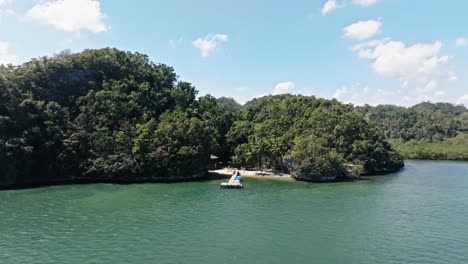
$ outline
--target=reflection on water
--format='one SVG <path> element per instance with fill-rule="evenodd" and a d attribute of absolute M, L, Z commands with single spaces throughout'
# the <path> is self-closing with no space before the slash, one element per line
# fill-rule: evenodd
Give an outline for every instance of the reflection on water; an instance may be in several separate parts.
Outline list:
<path fill-rule="evenodd" d="M 54 187 L 38 189 L 0 192 L 0 263 L 240 263 L 468 263 L 468 163 L 409 161 L 404 171 L 392 175 L 375 177 L 367 181 L 331 184 L 311 184 L 298 182 L 246 179 L 244 190 L 223 190 L 218 187 L 220 181 L 194 183 L 131 185 L 89 185 Z"/>

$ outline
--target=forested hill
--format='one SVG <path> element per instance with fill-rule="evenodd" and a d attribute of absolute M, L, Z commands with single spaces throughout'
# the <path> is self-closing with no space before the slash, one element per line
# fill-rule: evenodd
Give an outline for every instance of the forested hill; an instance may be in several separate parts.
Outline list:
<path fill-rule="evenodd" d="M 461 105 L 455 105 L 447 103 L 430 103 L 426 102 L 408 108 L 388 105 L 384 105 L 373 107 L 369 106 L 357 107 L 356 110 L 360 113 L 364 115 L 367 120 L 377 126 L 406 158 L 421 159 L 437 159 L 468 160 L 468 109 Z"/>
<path fill-rule="evenodd" d="M 234 158 L 238 163 L 246 165 L 253 163 L 256 167 L 286 169 L 296 178 L 308 180 L 320 180 L 324 176 L 328 178 L 338 178 L 347 176 L 346 166 L 352 165 L 356 173 L 370 174 L 397 170 L 403 165 L 400 155 L 394 150 L 377 127 L 369 124 L 361 114 L 357 113 L 352 105 L 346 105 L 334 100 L 319 99 L 314 97 L 286 95 L 268 96 L 253 100 L 244 105 L 227 136 L 226 140 L 235 154 Z"/>
<path fill-rule="evenodd" d="M 356 107 L 333 100 L 320 99 L 313 97 L 288 95 L 268 96 L 253 100 L 242 106 L 231 98 L 197 97 L 197 90 L 189 83 L 180 81 L 172 67 L 151 62 L 146 55 L 107 48 L 98 50 L 86 50 L 78 54 L 62 53 L 54 56 L 34 59 L 20 66 L 0 66 L 0 186 L 75 181 L 110 182 L 164 181 L 185 180 L 203 177 L 210 163 L 212 153 L 224 161 L 232 161 L 238 166 L 277 169 L 292 173 L 296 178 L 306 180 L 335 179 L 349 176 L 351 171 L 357 174 L 368 174 L 398 170 L 403 166 L 402 157 L 396 149 L 407 158 L 468 159 L 468 110 L 463 106 L 423 103 L 410 108 L 392 106 Z"/>
<path fill-rule="evenodd" d="M 224 110 L 218 107 L 215 97 L 206 96 L 196 99 L 197 92 L 191 84 L 179 81 L 172 67 L 150 62 L 147 56 L 136 53 L 124 52 L 114 49 L 88 50 L 78 54 L 63 53 L 55 56 L 35 59 L 20 66 L 0 66 L 0 185 L 8 185 L 77 180 L 113 181 L 177 180 L 204 176 L 211 153 L 218 151 L 220 141 L 231 124 L 224 124 Z"/>
<path fill-rule="evenodd" d="M 387 105 L 382 105 L 374 107 L 369 106 L 359 107 L 356 109 L 367 117 L 366 118 L 375 124 L 384 131 L 385 135 L 389 138 L 397 138 L 406 141 L 415 139 L 418 140 L 424 139 L 432 141 L 439 141 L 444 139 L 456 137 L 459 133 L 468 133 L 468 111 L 463 105 L 455 105 L 447 103 L 436 103 L 436 104 L 425 102 L 409 108 Z"/>
<path fill-rule="evenodd" d="M 110 182 L 163 181 L 185 180 L 203 177 L 210 163 L 210 155 L 214 154 L 224 161 L 234 159 L 239 166 L 267 166 L 294 172 L 300 178 L 311 176 L 344 177 L 350 172 L 345 168 L 352 162 L 357 173 L 369 173 L 397 170 L 403 165 L 401 157 L 390 145 L 376 126 L 370 124 L 350 106 L 335 101 L 301 96 L 271 96 L 253 101 L 242 107 L 230 98 L 216 99 L 210 95 L 197 98 L 197 90 L 189 83 L 180 81 L 171 67 L 151 62 L 146 55 L 107 48 L 98 50 L 86 50 L 77 54 L 62 53 L 55 56 L 34 59 L 20 66 L 0 66 L 0 186 L 77 181 Z"/>

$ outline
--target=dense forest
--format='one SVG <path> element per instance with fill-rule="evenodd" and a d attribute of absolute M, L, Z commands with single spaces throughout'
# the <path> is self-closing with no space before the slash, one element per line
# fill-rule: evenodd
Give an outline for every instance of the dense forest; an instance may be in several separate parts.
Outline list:
<path fill-rule="evenodd" d="M 26 184 L 43 182 L 80 180 L 103 181 L 119 181 L 174 180 L 200 177 L 205 174 L 211 153 L 219 152 L 220 145 L 230 125 L 229 114 L 219 107 L 215 98 L 208 96 L 197 98 L 197 90 L 189 83 L 180 81 L 172 68 L 162 64 L 153 64 L 145 55 L 120 51 L 115 49 L 87 50 L 78 54 L 62 53 L 54 56 L 35 59 L 20 66 L 0 66 L 0 185 Z"/>
<path fill-rule="evenodd" d="M 234 161 L 239 164 L 247 165 L 252 164 L 258 168 L 272 168 L 289 171 L 295 178 L 307 180 L 315 180 L 345 178 L 351 173 L 358 174 L 368 174 L 379 173 L 398 170 L 403 164 L 401 156 L 394 150 L 377 127 L 369 124 L 360 114 L 355 111 L 353 105 L 346 105 L 334 100 L 319 99 L 314 97 L 287 95 L 268 96 L 250 101 L 238 112 L 238 116 L 231 129 L 226 136 L 226 141 L 234 155 Z"/>
<path fill-rule="evenodd" d="M 403 166 L 403 158 L 444 159 L 468 160 L 468 111 L 464 106 L 424 103 L 408 108 L 394 106 L 356 107 L 336 101 L 296 95 L 265 96 L 241 105 L 231 98 L 215 98 L 209 95 L 197 97 L 197 90 L 189 83 L 180 80 L 172 67 L 151 62 L 146 55 L 109 49 L 88 50 L 75 54 L 65 52 L 49 57 L 38 58 L 18 66 L 0 65 L 0 186 L 42 183 L 91 181 L 104 182 L 170 181 L 196 179 L 205 176 L 214 154 L 220 161 L 238 166 L 286 171 L 301 180 L 316 180 L 346 178 L 352 175 L 381 173 L 397 170 Z"/>
<path fill-rule="evenodd" d="M 416 159 L 435 159 L 458 160 L 468 160 L 468 109 L 461 105 L 455 105 L 447 103 L 430 103 L 426 102 L 408 108 L 388 105 L 384 105 L 373 107 L 369 106 L 357 107 L 356 110 L 365 116 L 366 120 L 377 126 L 397 149 L 402 153 L 405 158 Z"/>
<path fill-rule="evenodd" d="M 197 90 L 189 83 L 180 81 L 173 68 L 163 64 L 154 64 L 146 55 L 109 49 L 88 50 L 75 54 L 63 52 L 52 57 L 42 57 L 17 66 L 0 66 L 0 186 L 75 181 L 112 182 L 163 181 L 185 180 L 202 177 L 206 174 L 211 155 L 216 155 L 223 161 L 233 161 L 240 166 L 268 167 L 294 172 L 299 176 L 327 176 L 344 177 L 350 172 L 344 167 L 351 164 L 357 173 L 371 173 L 397 169 L 403 165 L 401 157 L 395 152 L 379 130 L 354 111 L 352 106 L 342 104 L 336 101 L 299 96 L 272 96 L 254 100 L 243 106 L 228 98 L 215 98 L 208 95 L 197 98 Z"/>

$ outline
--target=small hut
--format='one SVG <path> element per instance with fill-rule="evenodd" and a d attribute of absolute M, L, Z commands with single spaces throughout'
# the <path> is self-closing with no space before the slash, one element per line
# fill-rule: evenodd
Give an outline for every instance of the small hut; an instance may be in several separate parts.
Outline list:
<path fill-rule="evenodd" d="M 214 170 L 218 169 L 219 165 L 219 157 L 216 156 L 212 154 L 210 156 L 210 169 Z"/>

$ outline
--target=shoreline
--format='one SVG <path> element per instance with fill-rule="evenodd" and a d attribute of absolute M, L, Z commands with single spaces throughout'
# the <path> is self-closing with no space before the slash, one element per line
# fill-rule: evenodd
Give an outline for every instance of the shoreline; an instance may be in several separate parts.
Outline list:
<path fill-rule="evenodd" d="M 279 172 L 265 172 L 255 171 L 239 170 L 240 174 L 240 176 L 244 178 L 259 179 L 266 179 L 285 180 L 293 180 L 292 176 L 288 174 Z M 210 170 L 210 174 L 216 174 L 221 176 L 230 177 L 232 174 L 232 170 L 229 170 L 225 168 L 224 169 L 214 170 Z"/>
<path fill-rule="evenodd" d="M 229 179 L 232 175 L 232 170 L 228 170 L 227 168 L 216 170 L 210 170 L 190 177 L 168 178 L 164 177 L 164 178 L 157 177 L 153 178 L 144 178 L 134 179 L 130 178 L 118 179 L 100 179 L 85 177 L 74 177 L 69 179 L 53 180 L 38 182 L 18 183 L 10 185 L 0 185 L 0 191 L 13 190 L 18 190 L 42 188 L 54 186 L 79 185 L 100 184 L 114 184 L 121 185 L 144 184 L 173 184 L 187 182 L 201 182 L 213 180 Z M 305 180 L 297 179 L 288 174 L 280 172 L 274 172 L 270 171 L 266 172 L 242 170 L 238 170 L 243 178 L 252 179 L 274 180 L 293 181 L 303 181 Z M 405 168 L 404 166 L 396 171 L 387 171 L 378 173 L 374 173 L 370 175 L 363 175 L 362 180 L 373 176 L 386 175 L 399 171 Z M 467 161 L 445 161 L 447 162 L 465 162 Z M 426 160 L 429 161 L 444 161 L 446 160 Z M 335 183 L 340 181 L 331 181 Z M 318 184 L 323 182 L 314 182 Z M 414 160 L 417 161 L 425 161 L 423 160 Z M 313 182 L 311 181 L 305 181 L 306 182 Z"/>
<path fill-rule="evenodd" d="M 0 185 L 0 191 L 23 190 L 44 188 L 58 186 L 82 185 L 103 184 L 128 185 L 149 184 L 173 184 L 189 182 L 201 182 L 213 180 L 229 179 L 232 175 L 232 171 L 227 171 L 225 168 L 220 170 L 210 170 L 205 175 L 198 177 L 171 178 L 173 179 L 162 178 L 128 179 L 103 179 L 81 178 L 73 178 L 71 179 L 40 182 L 19 183 L 11 185 Z M 260 173 L 253 171 L 240 171 L 242 177 L 247 178 L 286 180 L 294 180 L 289 174 L 277 174 L 270 172 Z"/>

